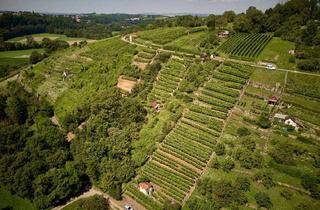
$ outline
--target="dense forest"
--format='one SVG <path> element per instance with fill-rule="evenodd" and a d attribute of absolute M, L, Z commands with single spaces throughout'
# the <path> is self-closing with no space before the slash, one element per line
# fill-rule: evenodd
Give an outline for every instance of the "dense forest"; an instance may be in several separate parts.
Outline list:
<path fill-rule="evenodd" d="M 99 14 L 91 13 L 93 14 L 70 15 L 53 15 L 24 12 L 15 13 L 11 12 L 5 12 L 0 17 L 0 37 L 4 40 L 20 36 L 39 33 L 50 33 L 63 34 L 70 37 L 83 37 L 93 39 L 100 39 L 112 36 L 112 31 L 122 31 L 128 28 L 134 27 L 141 29 L 149 23 L 154 21 L 157 16 L 128 15 L 126 14 Z M 138 18 L 138 20 L 132 19 L 133 18 Z"/>

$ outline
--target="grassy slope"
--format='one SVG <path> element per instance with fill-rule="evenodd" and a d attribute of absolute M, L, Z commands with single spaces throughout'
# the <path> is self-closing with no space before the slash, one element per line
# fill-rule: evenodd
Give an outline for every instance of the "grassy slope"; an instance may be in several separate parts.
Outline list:
<path fill-rule="evenodd" d="M 295 68 L 295 63 L 290 63 L 289 60 L 290 57 L 289 50 L 294 50 L 296 45 L 292 42 L 283 40 L 279 38 L 275 37 L 274 37 L 267 45 L 259 56 L 258 59 L 265 61 L 276 63 L 278 67 L 282 68 L 293 69 Z"/>
<path fill-rule="evenodd" d="M 259 83 L 261 83 L 268 86 L 275 86 L 277 82 L 281 84 L 279 85 L 283 85 L 284 83 L 285 76 L 285 72 L 277 71 L 272 71 L 264 69 L 257 68 L 253 73 L 251 79 L 256 82 Z"/>
<path fill-rule="evenodd" d="M 89 39 L 78 37 L 67 37 L 66 35 L 56 34 L 45 33 L 42 33 L 38 34 L 32 34 L 29 36 L 35 37 L 33 38 L 37 41 L 41 41 L 44 38 L 49 38 L 54 40 L 58 39 L 56 40 L 73 41 L 87 40 Z M 8 40 L 8 42 L 24 42 L 26 41 L 26 37 L 24 36 L 20 36 L 22 37 L 16 37 Z"/>
<path fill-rule="evenodd" d="M 0 52 L 0 58 L 13 58 L 23 56 L 30 56 L 33 51 L 38 51 L 39 53 L 43 53 L 44 51 L 44 49 L 28 49 L 26 50 L 20 50 L 8 51 L 4 51 Z"/>
<path fill-rule="evenodd" d="M 11 195 L 10 193 L 0 189 L 0 209 L 4 208 L 5 207 L 12 207 L 13 210 L 36 210 L 35 206 L 29 201 L 21 198 L 20 197 L 15 195 Z"/>
<path fill-rule="evenodd" d="M 170 117 L 173 116 L 171 112 L 166 110 L 162 110 L 159 114 L 155 115 L 149 115 L 148 119 L 148 123 L 144 125 L 140 132 L 140 137 L 138 141 L 133 142 L 133 149 L 134 147 L 132 154 L 133 160 L 135 161 L 136 165 L 142 165 L 145 160 L 146 160 L 147 156 L 148 155 L 152 154 L 152 153 L 156 147 L 157 138 L 158 138 L 161 133 L 162 129 L 166 122 L 170 121 Z"/>
<path fill-rule="evenodd" d="M 46 96 L 50 102 L 54 105 L 56 114 L 62 119 L 68 112 L 71 112 L 79 106 L 89 103 L 96 94 L 116 84 L 118 77 L 125 68 L 130 65 L 133 55 L 133 51 L 135 47 L 126 43 L 121 41 L 119 37 L 115 37 L 87 45 L 87 47 L 81 49 L 77 47 L 72 48 L 56 52 L 56 53 L 38 64 L 31 71 L 35 74 L 30 78 L 26 78 L 24 81 L 28 86 L 42 96 Z M 69 78 L 63 81 L 61 75 L 67 69 L 71 75 Z"/>
<path fill-rule="evenodd" d="M 25 65 L 29 63 L 29 59 L 28 57 L 30 56 L 31 52 L 35 50 L 41 53 L 44 52 L 44 49 L 27 49 L 29 50 L 24 50 L 8 51 L 4 51 L 0 52 L 0 65 L 8 65 L 13 67 L 17 67 Z"/>
<path fill-rule="evenodd" d="M 138 37 L 145 40 L 149 40 L 157 44 L 165 44 L 170 42 L 187 33 L 189 29 L 190 28 L 182 27 L 174 27 L 170 28 L 162 28 L 151 30 L 138 32 Z"/>
<path fill-rule="evenodd" d="M 180 37 L 177 39 L 167 44 L 166 45 L 166 46 L 177 49 L 181 51 L 184 51 L 194 53 L 198 53 L 200 52 L 199 47 L 200 44 L 206 37 L 207 32 L 205 31 L 200 31 L 202 32 L 198 32 Z"/>

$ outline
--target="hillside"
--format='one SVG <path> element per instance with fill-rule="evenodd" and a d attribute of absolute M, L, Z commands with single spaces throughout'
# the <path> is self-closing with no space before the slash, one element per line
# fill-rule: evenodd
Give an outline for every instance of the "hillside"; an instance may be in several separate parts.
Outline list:
<path fill-rule="evenodd" d="M 21 12 L 17 13 L 5 12 L 0 17 L 4 39 L 0 43 L 0 209 L 107 209 L 164 210 L 220 210 L 225 209 L 320 210 L 320 117 L 319 28 L 320 7 L 311 0 L 290 0 L 264 12 L 250 6 L 245 13 L 236 14 L 232 11 L 225 11 L 222 15 L 169 17 L 156 15 L 97 14 L 61 15 L 50 15 Z M 72 38 L 66 35 L 77 32 Z M 96 41 L 89 38 L 99 37 Z"/>

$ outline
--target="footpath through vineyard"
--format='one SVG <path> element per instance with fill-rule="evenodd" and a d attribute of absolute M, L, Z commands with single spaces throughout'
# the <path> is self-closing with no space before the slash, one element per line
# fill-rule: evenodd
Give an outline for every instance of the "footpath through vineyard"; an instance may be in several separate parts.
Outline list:
<path fill-rule="evenodd" d="M 197 181 L 207 167 L 214 154 L 214 148 L 220 137 L 224 127 L 225 121 L 238 99 L 242 89 L 249 78 L 252 71 L 250 67 L 233 64 L 223 64 L 218 67 L 213 72 L 209 80 L 198 90 L 193 103 L 189 105 L 173 130 L 169 133 L 149 160 L 138 173 L 138 176 L 146 178 L 150 180 L 155 189 L 151 196 L 146 196 L 140 192 L 136 183 L 132 182 L 127 188 L 125 194 L 133 198 L 148 209 L 162 209 L 164 203 L 169 200 L 183 205 L 189 197 L 194 189 Z"/>

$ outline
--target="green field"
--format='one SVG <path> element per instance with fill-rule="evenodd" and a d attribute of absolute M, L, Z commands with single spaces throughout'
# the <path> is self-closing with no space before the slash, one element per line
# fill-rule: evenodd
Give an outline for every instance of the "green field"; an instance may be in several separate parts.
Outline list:
<path fill-rule="evenodd" d="M 25 81 L 28 86 L 37 92 L 40 96 L 46 96 L 49 101 L 55 106 L 55 113 L 58 115 L 59 119 L 63 119 L 66 113 L 74 111 L 78 107 L 87 104 L 94 96 L 98 94 L 98 90 L 102 91 L 115 85 L 119 76 L 131 63 L 135 47 L 126 43 L 121 41 L 119 37 L 115 37 L 87 45 L 85 48 L 71 48 L 64 50 L 55 52 L 54 54 L 35 65 L 35 67 L 25 75 Z M 61 75 L 66 70 L 66 66 L 71 75 L 68 80 L 63 80 Z M 115 61 L 117 63 L 116 68 L 113 67 Z M 95 60 L 98 62 L 91 62 Z"/>
<path fill-rule="evenodd" d="M 165 45 L 165 49 L 166 48 L 173 50 L 181 51 L 198 54 L 201 50 L 200 47 L 200 43 L 206 39 L 207 32 L 205 31 L 200 31 L 202 32 L 198 32 L 180 37 L 173 41 Z"/>
<path fill-rule="evenodd" d="M 69 42 L 74 42 L 84 40 L 88 40 L 87 38 L 75 37 L 67 37 L 66 35 L 56 34 L 45 33 L 41 33 L 39 34 L 32 34 L 28 35 L 33 37 L 35 41 L 41 42 L 43 38 L 49 38 L 53 40 L 61 40 Z M 8 40 L 8 42 L 26 42 L 26 36 L 22 36 L 20 37 L 16 37 Z"/>
<path fill-rule="evenodd" d="M 266 46 L 259 56 L 258 59 L 264 61 L 275 63 L 279 68 L 294 69 L 295 67 L 295 63 L 290 63 L 289 60 L 291 56 L 289 53 L 289 50 L 293 50 L 295 49 L 295 45 L 293 42 L 287 41 L 277 37 L 274 37 Z"/>
<path fill-rule="evenodd" d="M 26 49 L 28 50 L 23 50 L 7 51 L 1 51 L 0 54 L 0 58 L 28 58 L 31 54 L 34 51 L 38 51 L 36 52 L 43 53 L 44 51 L 44 49 Z"/>
<path fill-rule="evenodd" d="M 38 51 L 39 53 L 43 53 L 44 51 L 44 49 L 27 49 L 29 50 L 24 50 L 6 51 L 1 51 L 0 54 L 0 65 L 8 65 L 14 67 L 19 67 L 25 65 L 29 63 L 29 56 L 31 55 L 32 51 Z"/>
<path fill-rule="evenodd" d="M 264 69 L 259 69 L 261 68 L 257 69 L 253 72 L 251 79 L 256 82 L 261 83 L 265 85 L 274 87 L 278 83 L 283 86 L 283 85 L 285 81 L 285 72 L 277 71 L 272 71 Z"/>
<path fill-rule="evenodd" d="M 0 209 L 7 207 L 12 208 L 12 210 L 36 210 L 35 206 L 29 201 L 24 199 L 20 197 L 15 195 L 11 195 L 10 193 L 5 191 L 2 189 L 0 189 Z"/>

